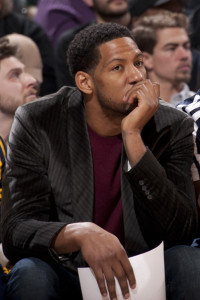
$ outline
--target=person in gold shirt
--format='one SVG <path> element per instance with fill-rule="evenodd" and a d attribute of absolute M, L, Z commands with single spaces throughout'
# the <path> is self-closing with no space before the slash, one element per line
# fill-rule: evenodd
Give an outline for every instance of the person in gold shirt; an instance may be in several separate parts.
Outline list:
<path fill-rule="evenodd" d="M 0 202 L 2 198 L 2 177 L 5 165 L 6 148 L 6 146 L 4 142 L 4 141 L 0 135 Z"/>
<path fill-rule="evenodd" d="M 5 164 L 6 150 L 6 146 L 4 141 L 2 137 L 0 135 L 0 210 L 1 208 L 2 190 L 2 180 Z M 7 275 L 3 274 L 4 272 L 9 270 L 7 268 L 3 268 L 3 267 L 0 263 L 0 299 L 3 299 L 5 290 L 6 284 L 4 280 L 4 279 L 6 276 Z"/>

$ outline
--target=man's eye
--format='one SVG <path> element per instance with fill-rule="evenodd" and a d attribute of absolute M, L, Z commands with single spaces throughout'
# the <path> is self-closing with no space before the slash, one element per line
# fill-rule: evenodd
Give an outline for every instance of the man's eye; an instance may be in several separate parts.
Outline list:
<path fill-rule="evenodd" d="M 176 47 L 170 47 L 166 50 L 171 51 L 175 51 Z"/>
<path fill-rule="evenodd" d="M 117 71 L 121 69 L 122 68 L 118 65 L 119 66 L 115 66 L 112 70 Z"/>
<path fill-rule="evenodd" d="M 138 67 L 144 66 L 143 65 L 143 61 L 141 60 L 142 61 L 138 61 L 134 64 Z"/>
<path fill-rule="evenodd" d="M 20 74 L 20 72 L 13 72 L 11 75 L 12 78 L 18 78 Z"/>

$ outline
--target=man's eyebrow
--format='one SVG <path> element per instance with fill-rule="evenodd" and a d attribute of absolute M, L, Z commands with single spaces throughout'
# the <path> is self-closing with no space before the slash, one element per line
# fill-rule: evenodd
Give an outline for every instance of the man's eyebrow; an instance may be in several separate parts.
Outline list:
<path fill-rule="evenodd" d="M 135 58 L 142 57 L 143 59 L 144 55 L 142 52 L 139 52 L 136 56 Z"/>
<path fill-rule="evenodd" d="M 13 68 L 9 70 L 7 74 L 8 76 L 14 72 L 23 72 L 23 68 L 19 67 L 15 67 L 17 68 Z"/>
<path fill-rule="evenodd" d="M 175 47 L 181 44 L 185 45 L 186 44 L 190 44 L 190 41 L 188 40 L 182 43 L 179 43 L 171 42 L 164 45 L 163 48 L 166 48 L 172 46 L 173 47 L 174 46 Z"/>
<path fill-rule="evenodd" d="M 122 62 L 126 60 L 127 59 L 121 58 L 116 57 L 112 59 L 111 60 L 104 64 L 104 66 L 106 66 L 116 61 L 122 61 Z M 142 57 L 143 59 L 144 56 L 142 52 L 140 52 L 136 54 L 134 58 L 134 59 L 138 59 L 136 58 Z"/>

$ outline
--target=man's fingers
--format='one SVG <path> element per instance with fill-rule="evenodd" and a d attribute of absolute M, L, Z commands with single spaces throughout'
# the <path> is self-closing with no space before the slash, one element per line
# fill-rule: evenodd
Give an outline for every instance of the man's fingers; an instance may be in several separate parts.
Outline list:
<path fill-rule="evenodd" d="M 115 275 L 119 283 L 123 297 L 125 298 L 123 299 L 128 299 L 130 295 L 129 294 L 129 288 L 128 279 L 126 274 L 121 264 L 119 262 L 119 265 L 116 270 L 114 270 Z"/>
<path fill-rule="evenodd" d="M 157 102 L 160 95 L 160 86 L 158 83 L 154 82 L 151 82 L 148 78 L 147 80 L 139 84 L 137 84 L 130 89 L 126 94 L 123 99 L 123 101 L 128 103 L 131 104 L 135 102 L 136 103 L 141 100 L 140 99 L 141 91 L 143 91 L 145 97 L 145 101 L 146 101 L 151 105 L 155 102 Z"/>
<path fill-rule="evenodd" d="M 124 266 L 119 261 L 115 263 L 112 267 L 106 264 L 104 268 L 100 269 L 99 267 L 96 272 L 93 270 L 95 273 L 96 279 L 101 293 L 103 297 L 106 297 L 108 292 L 111 300 L 113 299 L 117 299 L 115 280 L 115 276 L 118 281 L 119 285 L 121 289 L 121 292 L 124 298 L 124 299 L 128 299 L 130 295 L 129 292 L 129 286 L 133 289 L 136 285 L 135 277 L 131 266 L 129 261 L 128 259 Z M 107 284 L 107 289 L 106 287 Z"/>
<path fill-rule="evenodd" d="M 159 98 L 160 96 L 160 85 L 158 83 L 154 82 L 153 81 L 153 86 L 157 97 Z"/>
<path fill-rule="evenodd" d="M 92 224 L 89 228 L 91 228 L 90 235 L 87 235 L 87 239 L 82 239 L 81 248 L 82 254 L 86 261 L 93 271 L 95 275 L 100 291 L 103 297 L 106 297 L 108 293 L 111 299 L 117 299 L 115 281 L 115 276 L 118 281 L 124 298 L 128 300 L 129 292 L 129 282 L 132 287 L 135 282 L 134 274 L 125 250 L 119 241 L 117 237 L 112 234 L 107 232 L 101 228 L 96 225 Z"/>
<path fill-rule="evenodd" d="M 104 298 L 105 297 L 107 296 L 107 291 L 105 283 L 105 278 L 103 273 L 101 269 L 98 269 L 96 273 L 95 274 L 96 279 L 100 290 L 100 292 Z M 94 271 L 95 273 L 95 270 Z"/>
<path fill-rule="evenodd" d="M 110 272 L 108 274 L 108 271 L 106 275 L 105 273 L 105 277 L 107 285 L 108 290 L 110 297 L 111 300 L 117 299 L 116 288 L 114 275 L 112 270 L 110 268 Z"/>
<path fill-rule="evenodd" d="M 96 273 L 96 279 L 101 293 L 103 297 L 106 297 L 107 295 L 107 291 L 106 286 L 107 283 L 107 286 L 110 297 L 111 300 L 117 299 L 116 291 L 115 282 L 114 274 L 111 268 L 106 267 L 106 270 Z M 105 283 L 106 280 L 106 284 Z"/>
<path fill-rule="evenodd" d="M 130 295 L 129 294 L 129 285 L 132 289 L 136 287 L 136 282 L 134 274 L 133 269 L 127 256 L 124 250 L 122 250 L 117 254 L 120 256 L 119 260 L 115 261 L 115 263 L 113 263 L 111 268 L 107 268 L 107 264 L 103 270 L 107 284 L 108 289 L 109 293 L 111 299 L 115 299 L 116 294 L 116 290 L 114 276 L 118 281 L 119 285 L 121 289 L 121 292 L 124 298 L 124 299 L 128 299 Z"/>
<path fill-rule="evenodd" d="M 136 286 L 136 281 L 133 269 L 129 260 L 128 261 L 126 254 L 124 257 L 122 256 L 121 262 L 123 270 L 124 270 L 125 274 L 126 277 L 128 281 L 131 288 L 134 289 Z"/>

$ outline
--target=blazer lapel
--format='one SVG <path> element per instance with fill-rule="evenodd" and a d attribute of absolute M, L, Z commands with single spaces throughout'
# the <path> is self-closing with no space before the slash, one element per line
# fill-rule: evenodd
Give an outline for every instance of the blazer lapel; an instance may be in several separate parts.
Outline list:
<path fill-rule="evenodd" d="M 80 91 L 76 91 L 69 99 L 68 107 L 67 128 L 67 138 L 68 144 L 69 162 L 71 179 L 72 201 L 73 213 L 75 222 L 92 221 L 93 213 L 93 167 L 92 158 L 89 139 L 88 135 L 87 126 L 85 115 L 84 105 Z"/>

